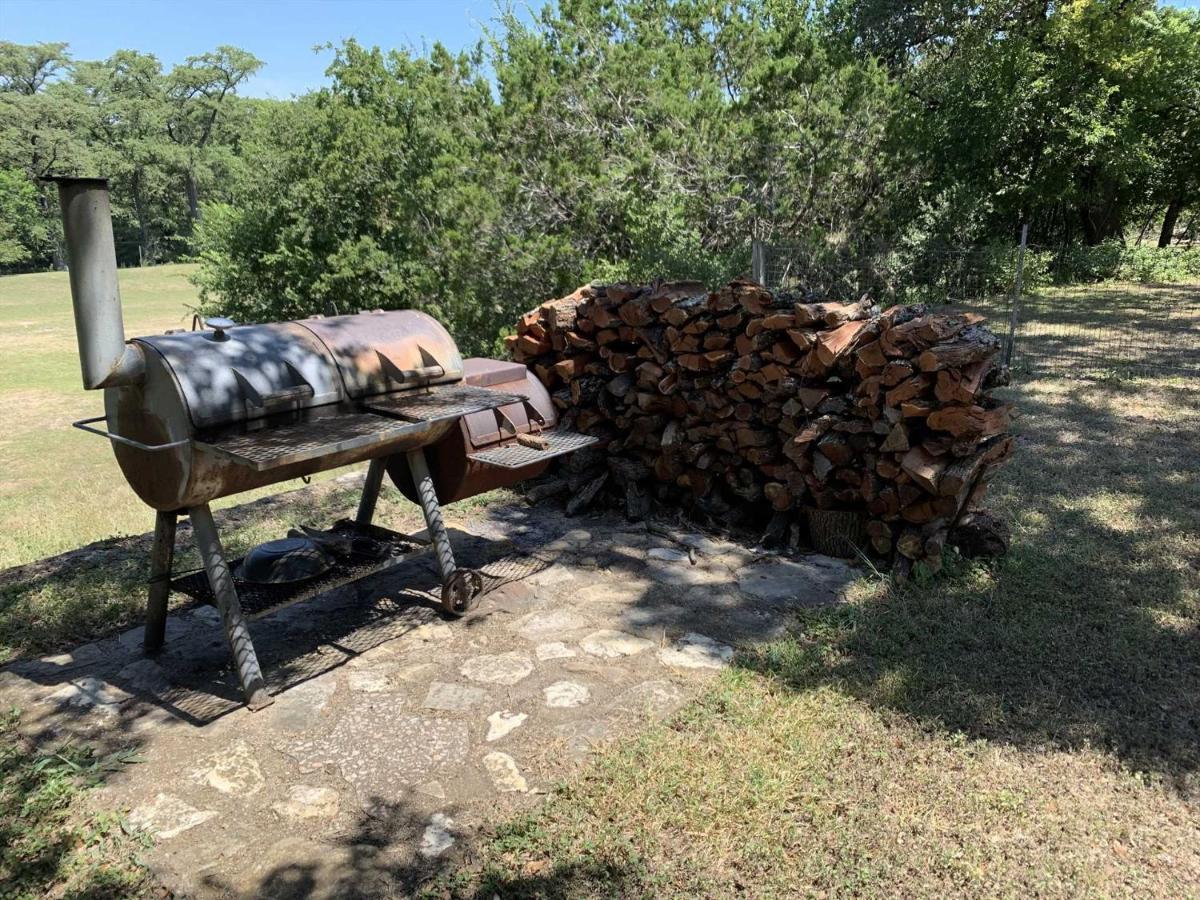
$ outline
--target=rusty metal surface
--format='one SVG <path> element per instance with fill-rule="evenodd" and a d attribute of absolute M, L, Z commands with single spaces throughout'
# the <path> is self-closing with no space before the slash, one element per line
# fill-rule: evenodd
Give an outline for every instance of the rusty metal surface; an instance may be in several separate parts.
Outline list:
<path fill-rule="evenodd" d="M 529 432 L 528 403 L 546 423 L 542 428 L 551 429 L 558 423 L 553 404 L 544 386 L 525 368 L 494 360 L 472 359 L 465 362 L 466 381 L 478 388 L 481 381 L 490 385 L 484 389 L 522 397 L 525 402 L 506 405 L 497 410 L 470 414 L 463 417 L 459 424 L 425 451 L 439 501 L 446 504 L 501 487 L 507 487 L 542 473 L 549 464 L 549 458 L 517 468 L 504 468 L 473 461 L 469 455 L 502 440 L 496 412 L 503 414 L 521 432 Z M 416 503 L 418 496 L 407 467 L 396 460 L 388 460 L 388 473 L 394 484 L 407 497 Z M 504 371 L 517 376 L 515 380 L 498 382 L 495 375 Z"/>
<path fill-rule="evenodd" d="M 516 394 L 459 384 L 444 385 L 371 399 L 363 403 L 366 409 L 382 414 L 416 422 L 430 422 L 457 418 L 474 413 L 485 413 L 503 405 L 521 402 L 522 397 Z"/>
<path fill-rule="evenodd" d="M 139 338 L 137 342 L 158 353 L 168 364 L 184 397 L 191 422 L 198 429 L 264 417 L 281 411 L 303 409 L 338 402 L 342 397 L 342 383 L 332 356 L 309 330 L 292 322 L 267 325 L 233 327 L 223 331 L 197 331 Z"/>
<path fill-rule="evenodd" d="M 471 453 L 468 458 L 473 462 L 508 469 L 520 469 L 533 464 L 543 463 L 557 456 L 563 455 L 596 443 L 598 439 L 591 436 L 556 429 L 540 436 L 546 446 L 542 448 L 529 447 L 514 441 L 498 446 Z"/>
<path fill-rule="evenodd" d="M 348 452 L 377 449 L 385 445 L 393 452 L 403 446 L 416 446 L 436 439 L 444 429 L 437 428 L 442 423 L 404 422 L 369 413 L 343 413 L 338 415 L 230 435 L 208 441 L 197 441 L 197 447 L 259 472 L 264 472 Z"/>
<path fill-rule="evenodd" d="M 336 363 L 348 397 L 359 399 L 416 386 L 460 381 L 462 376 L 463 362 L 454 340 L 442 325 L 426 314 L 412 310 L 366 312 L 356 315 L 306 319 L 295 324 L 307 329 L 323 343 Z M 442 373 L 417 377 L 412 373 L 434 373 L 440 367 Z"/>

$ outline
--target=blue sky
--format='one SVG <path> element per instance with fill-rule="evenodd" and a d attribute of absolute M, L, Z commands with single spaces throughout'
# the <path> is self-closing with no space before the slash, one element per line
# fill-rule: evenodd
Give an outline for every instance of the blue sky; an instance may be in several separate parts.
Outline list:
<path fill-rule="evenodd" d="M 467 49 L 482 37 L 482 27 L 497 15 L 493 0 L 183 0 L 0 0 L 0 39 L 23 43 L 67 40 L 76 59 L 101 59 L 120 49 L 135 49 L 156 54 L 167 68 L 185 58 L 228 43 L 253 52 L 266 65 L 239 93 L 250 96 L 287 97 L 322 85 L 330 52 L 313 53 L 313 46 L 352 37 L 369 46 L 423 48 L 438 40 L 453 50 Z"/>
<path fill-rule="evenodd" d="M 167 68 L 189 56 L 228 43 L 251 51 L 267 65 L 240 91 L 246 95 L 284 98 L 322 85 L 330 52 L 313 53 L 313 46 L 352 37 L 369 46 L 423 48 L 438 40 L 454 51 L 470 47 L 481 37 L 483 26 L 496 15 L 496 0 L 0 0 L 0 39 L 18 42 L 67 41 L 76 59 L 101 59 L 124 47 L 156 54 Z M 540 7 L 543 0 L 516 0 L 516 8 Z M 1200 0 L 1175 0 L 1173 6 L 1200 6 Z"/>

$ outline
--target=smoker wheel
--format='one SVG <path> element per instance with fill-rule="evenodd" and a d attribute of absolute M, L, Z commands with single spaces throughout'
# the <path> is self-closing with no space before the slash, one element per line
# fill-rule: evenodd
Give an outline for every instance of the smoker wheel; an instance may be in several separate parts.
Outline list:
<path fill-rule="evenodd" d="M 483 587 L 482 576 L 478 571 L 467 569 L 457 569 L 445 583 L 442 590 L 442 606 L 448 614 L 457 618 L 462 616 L 474 608 Z"/>

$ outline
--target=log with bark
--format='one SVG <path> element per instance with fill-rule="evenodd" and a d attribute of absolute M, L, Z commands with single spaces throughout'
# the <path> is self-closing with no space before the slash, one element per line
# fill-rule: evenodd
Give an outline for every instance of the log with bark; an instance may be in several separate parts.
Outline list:
<path fill-rule="evenodd" d="M 684 510 L 717 524 L 754 526 L 767 538 L 786 540 L 817 522 L 839 521 L 861 550 L 892 560 L 901 577 L 918 563 L 937 571 L 947 545 L 995 550 L 998 530 L 972 511 L 984 495 L 992 471 L 1012 454 L 1011 408 L 990 394 L 1009 377 L 997 358 L 1000 343 L 975 314 L 934 313 L 921 306 L 894 306 L 882 312 L 866 297 L 854 302 L 820 302 L 801 294 L 771 291 L 742 278 L 712 292 L 693 281 L 585 286 L 522 315 L 507 345 L 514 359 L 529 365 L 550 391 L 565 425 L 602 438 L 600 452 L 575 454 L 553 475 L 575 513 L 600 500 L 622 506 L 631 517 L 642 518 L 655 506 Z"/>

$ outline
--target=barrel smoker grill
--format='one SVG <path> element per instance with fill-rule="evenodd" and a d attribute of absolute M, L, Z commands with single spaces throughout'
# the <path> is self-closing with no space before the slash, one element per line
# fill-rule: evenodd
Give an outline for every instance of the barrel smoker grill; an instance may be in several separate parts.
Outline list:
<path fill-rule="evenodd" d="M 384 474 L 422 508 L 442 583 L 442 605 L 451 615 L 463 615 L 474 604 L 482 584 L 479 573 L 457 568 L 439 505 L 540 474 L 551 459 L 595 440 L 558 429 L 553 405 L 543 386 L 522 365 L 486 359 L 462 359 L 452 337 L 435 319 L 414 310 L 382 311 L 240 327 L 225 319 L 208 318 L 202 330 L 172 332 L 125 341 L 107 186 L 103 179 L 57 178 L 70 266 L 70 281 L 85 389 L 104 389 L 105 415 L 74 423 L 75 427 L 109 438 L 124 476 L 141 499 L 157 511 L 144 642 L 148 654 L 158 653 L 164 642 L 176 526 L 180 515 L 188 515 L 246 701 L 252 710 L 271 704 L 238 595 L 208 504 L 219 497 L 364 461 L 370 463 L 353 527 L 366 534 L 383 532 L 371 523 Z"/>

